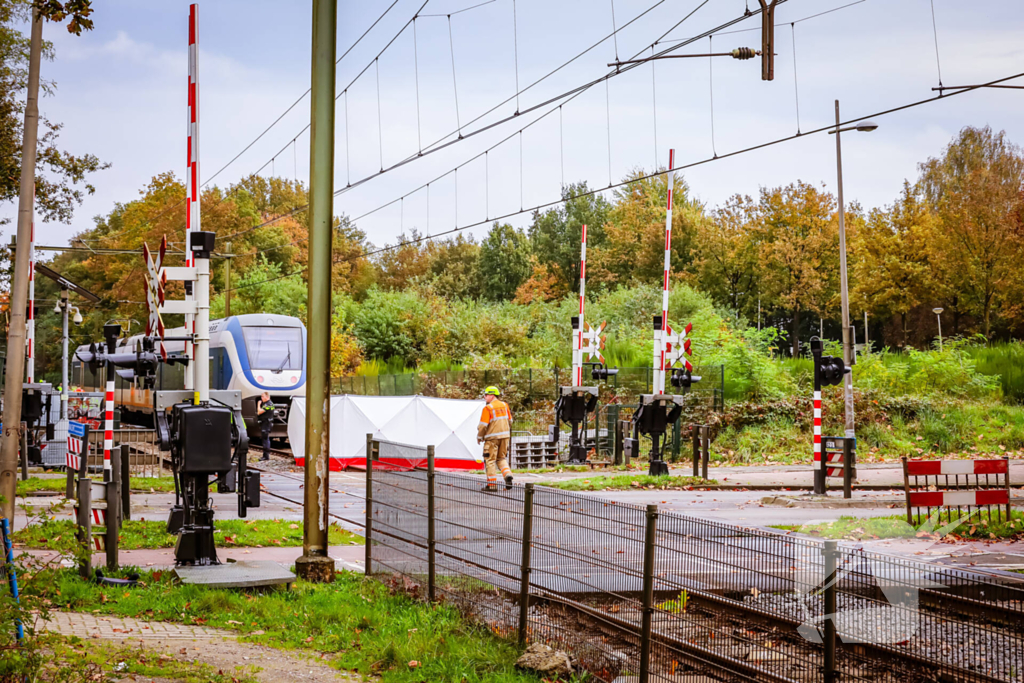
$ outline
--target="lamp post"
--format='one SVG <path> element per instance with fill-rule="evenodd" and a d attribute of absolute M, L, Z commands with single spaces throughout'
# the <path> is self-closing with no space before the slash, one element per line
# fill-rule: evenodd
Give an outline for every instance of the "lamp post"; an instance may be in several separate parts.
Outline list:
<path fill-rule="evenodd" d="M 79 308 L 68 303 L 68 289 L 62 288 L 59 299 L 53 311 L 62 315 L 62 373 L 60 413 L 60 419 L 64 420 L 67 416 L 68 390 L 68 357 L 69 335 L 69 311 L 74 309 L 74 316 L 73 320 L 76 325 L 80 325 L 83 320 Z"/>
<path fill-rule="evenodd" d="M 877 128 L 877 124 L 871 121 L 862 121 L 843 128 L 840 127 L 840 114 L 839 101 L 835 100 L 836 129 L 828 132 L 836 136 L 837 173 L 838 183 L 839 244 L 840 252 L 842 326 L 843 358 L 845 366 L 853 366 L 852 333 L 849 306 L 845 226 L 845 217 L 843 191 L 841 150 L 841 132 L 853 130 L 869 133 Z M 854 438 L 854 418 L 852 373 L 845 373 L 844 378 L 845 420 L 845 437 Z"/>
<path fill-rule="evenodd" d="M 943 349 L 942 335 L 941 330 L 941 315 L 944 310 L 942 307 L 937 307 L 932 310 L 937 315 L 938 331 L 938 335 L 939 349 L 941 353 Z"/>

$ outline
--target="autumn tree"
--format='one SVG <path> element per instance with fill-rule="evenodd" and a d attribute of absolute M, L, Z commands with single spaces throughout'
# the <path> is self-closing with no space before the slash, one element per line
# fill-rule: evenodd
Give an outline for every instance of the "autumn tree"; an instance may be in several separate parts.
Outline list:
<path fill-rule="evenodd" d="M 562 187 L 562 203 L 559 207 L 535 213 L 529 231 L 533 252 L 540 266 L 544 267 L 547 273 L 554 278 L 560 294 L 576 289 L 580 274 L 580 244 L 583 224 L 588 225 L 588 247 L 599 247 L 604 241 L 604 229 L 611 206 L 607 200 L 598 193 L 591 193 L 585 181 Z"/>
<path fill-rule="evenodd" d="M 919 189 L 905 182 L 900 198 L 890 207 L 871 210 L 862 228 L 857 231 L 850 243 L 851 250 L 855 256 L 851 261 L 851 304 L 876 316 L 899 316 L 904 346 L 907 342 L 908 314 L 916 307 L 931 300 L 933 295 L 932 266 L 928 256 L 930 241 L 934 238 L 936 226 L 935 216 L 923 201 Z"/>
<path fill-rule="evenodd" d="M 724 205 L 714 210 L 706 220 L 698 222 L 693 263 L 696 279 L 701 290 L 711 296 L 716 303 L 726 306 L 739 313 L 750 315 L 755 313 L 761 289 L 759 259 L 758 205 L 748 196 L 734 195 L 728 199 Z"/>
<path fill-rule="evenodd" d="M 595 281 L 620 284 L 661 282 L 664 270 L 664 244 L 667 198 L 667 175 L 648 176 L 640 169 L 630 173 L 625 185 L 615 190 L 602 241 L 595 245 L 590 260 Z M 675 174 L 674 181 L 672 240 L 671 250 L 674 275 L 679 276 L 693 267 L 692 258 L 698 224 L 704 219 L 702 204 L 689 197 L 689 188 L 681 174 Z M 588 225 L 588 248 L 590 231 Z"/>
<path fill-rule="evenodd" d="M 409 235 L 403 233 L 399 235 L 394 245 L 386 244 L 386 250 L 377 255 L 375 261 L 377 269 L 377 283 L 384 291 L 398 291 L 409 287 L 413 282 L 425 280 L 430 270 L 431 257 L 429 240 L 415 229 L 412 229 Z"/>
<path fill-rule="evenodd" d="M 480 246 L 472 237 L 467 238 L 461 234 L 456 237 L 437 241 L 431 244 L 430 255 L 429 277 L 436 293 L 449 299 L 464 298 L 476 298 L 480 292 Z"/>
<path fill-rule="evenodd" d="M 1024 249 L 1024 236 L 1019 218 L 1024 180 L 1024 158 L 1019 147 L 1007 140 L 1004 132 L 995 133 L 987 126 L 982 128 L 966 127 L 948 146 L 943 155 L 920 164 L 920 183 L 928 203 L 935 211 L 941 226 L 932 243 L 937 278 L 946 299 L 954 298 L 982 320 L 985 337 L 991 336 L 994 318 L 998 317 L 1003 299 L 1020 275 L 1021 254 Z"/>
<path fill-rule="evenodd" d="M 530 242 L 524 232 L 514 228 L 508 223 L 500 224 L 495 222 L 481 244 L 480 255 L 480 272 L 482 289 L 481 293 L 484 298 L 495 301 L 503 301 L 513 299 L 518 289 L 530 276 L 532 271 Z"/>
<path fill-rule="evenodd" d="M 789 313 L 793 356 L 799 353 L 801 316 L 808 311 L 823 317 L 838 289 L 838 224 L 835 216 L 836 202 L 832 195 L 800 181 L 784 187 L 762 188 L 758 208 L 758 222 L 756 237 L 759 243 L 759 261 L 765 298 L 768 303 Z"/>
<path fill-rule="evenodd" d="M 0 0 L 0 202 L 16 201 L 20 188 L 22 139 L 29 53 L 29 39 L 15 27 L 31 18 L 32 3 L 21 0 Z M 95 189 L 88 179 L 92 174 L 109 166 L 91 154 L 73 154 L 61 148 L 58 141 L 61 124 L 40 115 L 35 182 L 35 207 L 43 220 L 70 223 L 75 207 L 80 205 L 86 195 L 94 193 Z M 86 0 L 73 0 L 63 3 L 52 0 L 38 2 L 41 15 L 51 22 L 62 22 L 70 18 L 67 29 L 75 35 L 92 28 L 90 3 Z M 43 95 L 55 92 L 56 83 L 43 79 L 40 86 Z M 43 52 L 43 59 L 54 59 L 53 44 L 45 42 Z"/>

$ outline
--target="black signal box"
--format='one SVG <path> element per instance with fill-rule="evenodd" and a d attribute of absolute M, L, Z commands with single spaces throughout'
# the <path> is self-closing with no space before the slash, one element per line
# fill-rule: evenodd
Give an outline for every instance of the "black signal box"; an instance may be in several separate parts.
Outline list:
<path fill-rule="evenodd" d="M 231 469 L 232 443 L 231 420 L 232 412 L 224 406 L 183 406 L 179 414 L 183 472 L 197 474 L 212 474 L 226 472 Z"/>

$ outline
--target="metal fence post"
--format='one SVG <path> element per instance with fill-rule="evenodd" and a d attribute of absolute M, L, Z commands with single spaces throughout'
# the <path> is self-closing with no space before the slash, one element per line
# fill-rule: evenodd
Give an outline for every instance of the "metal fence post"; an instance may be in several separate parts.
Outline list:
<path fill-rule="evenodd" d="M 364 571 L 366 576 L 372 575 L 372 526 L 373 504 L 372 474 L 373 468 L 373 434 L 366 434 L 366 505 L 365 528 L 365 548 Z"/>
<path fill-rule="evenodd" d="M 533 514 L 534 484 L 529 483 L 525 485 L 524 495 L 521 573 L 519 604 L 518 643 L 521 649 L 526 646 L 527 636 L 529 596 L 529 583 L 531 556 L 531 547 L 533 524 Z"/>
<path fill-rule="evenodd" d="M 708 480 L 708 473 L 710 453 L 710 427 L 706 425 L 701 427 L 702 439 L 702 452 L 701 475 L 703 479 Z"/>
<path fill-rule="evenodd" d="M 431 602 L 435 601 L 436 589 L 436 550 L 435 527 L 435 451 L 434 445 L 427 445 L 427 493 L 428 515 L 427 537 L 428 543 L 428 597 Z"/>
<path fill-rule="evenodd" d="M 823 594 L 824 603 L 823 607 L 824 629 L 824 683 L 834 683 L 836 679 L 836 626 L 834 621 L 836 609 L 836 571 L 838 548 L 838 540 L 825 540 L 823 549 L 825 573 L 825 588 Z"/>
<path fill-rule="evenodd" d="M 109 572 L 118 569 L 119 560 L 118 543 L 121 514 L 120 510 L 121 464 L 121 448 L 111 448 L 111 458 L 110 481 L 106 482 L 106 495 L 107 503 L 105 541 L 106 565 Z"/>
<path fill-rule="evenodd" d="M 658 511 L 658 505 L 649 504 L 646 510 L 646 520 L 643 567 L 643 604 L 641 634 L 641 646 L 639 676 L 639 683 L 648 683 L 650 670 L 651 635 L 652 627 L 654 592 L 654 573 L 656 530 Z"/>
<path fill-rule="evenodd" d="M 92 570 L 91 556 L 92 552 L 92 542 L 91 533 L 92 529 L 91 498 L 91 478 L 79 478 L 78 483 L 78 496 L 77 519 L 78 528 L 76 536 L 79 542 L 79 550 L 82 554 L 79 565 L 79 573 L 82 578 L 87 579 L 91 578 Z"/>
<path fill-rule="evenodd" d="M 852 486 L 855 451 L 853 447 L 853 439 L 848 437 L 843 440 L 843 495 L 844 499 L 848 499 L 852 498 Z"/>
<path fill-rule="evenodd" d="M 702 449 L 701 448 L 701 427 L 696 424 L 691 425 L 692 437 L 692 476 L 696 477 L 700 476 L 700 466 Z"/>
<path fill-rule="evenodd" d="M 678 461 L 680 457 L 681 445 L 681 418 L 679 418 L 673 423 L 672 442 L 672 461 Z"/>
<path fill-rule="evenodd" d="M 130 499 L 131 490 L 130 479 L 130 446 L 126 445 L 121 445 L 121 478 L 120 482 L 121 496 L 121 520 L 131 520 Z"/>

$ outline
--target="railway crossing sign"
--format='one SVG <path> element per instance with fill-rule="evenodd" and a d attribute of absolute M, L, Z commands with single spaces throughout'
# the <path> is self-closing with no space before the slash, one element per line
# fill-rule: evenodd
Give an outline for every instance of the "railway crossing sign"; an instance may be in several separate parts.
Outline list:
<path fill-rule="evenodd" d="M 665 350 L 665 368 L 672 368 L 677 362 L 682 361 L 687 371 L 693 371 L 693 366 L 685 356 L 692 355 L 691 341 L 688 337 L 694 326 L 690 322 L 679 334 L 674 333 L 670 325 L 666 325 L 666 329 L 660 337 Z"/>
<path fill-rule="evenodd" d="M 146 329 L 146 336 L 157 335 L 162 339 L 165 335 L 165 328 L 160 314 L 161 308 L 164 304 L 164 287 L 165 281 L 161 279 L 161 270 L 166 251 L 167 242 L 166 236 L 162 239 L 159 252 L 154 259 L 147 245 L 143 243 L 143 253 L 147 271 L 147 282 L 146 297 L 149 314 Z"/>
<path fill-rule="evenodd" d="M 581 334 L 582 343 L 580 351 L 588 357 L 591 361 L 596 357 L 599 362 L 603 363 L 604 359 L 600 351 L 604 349 L 607 336 L 602 334 L 607 325 L 606 321 L 600 324 L 598 328 L 592 328 L 589 323 L 586 323 L 586 331 Z"/>

